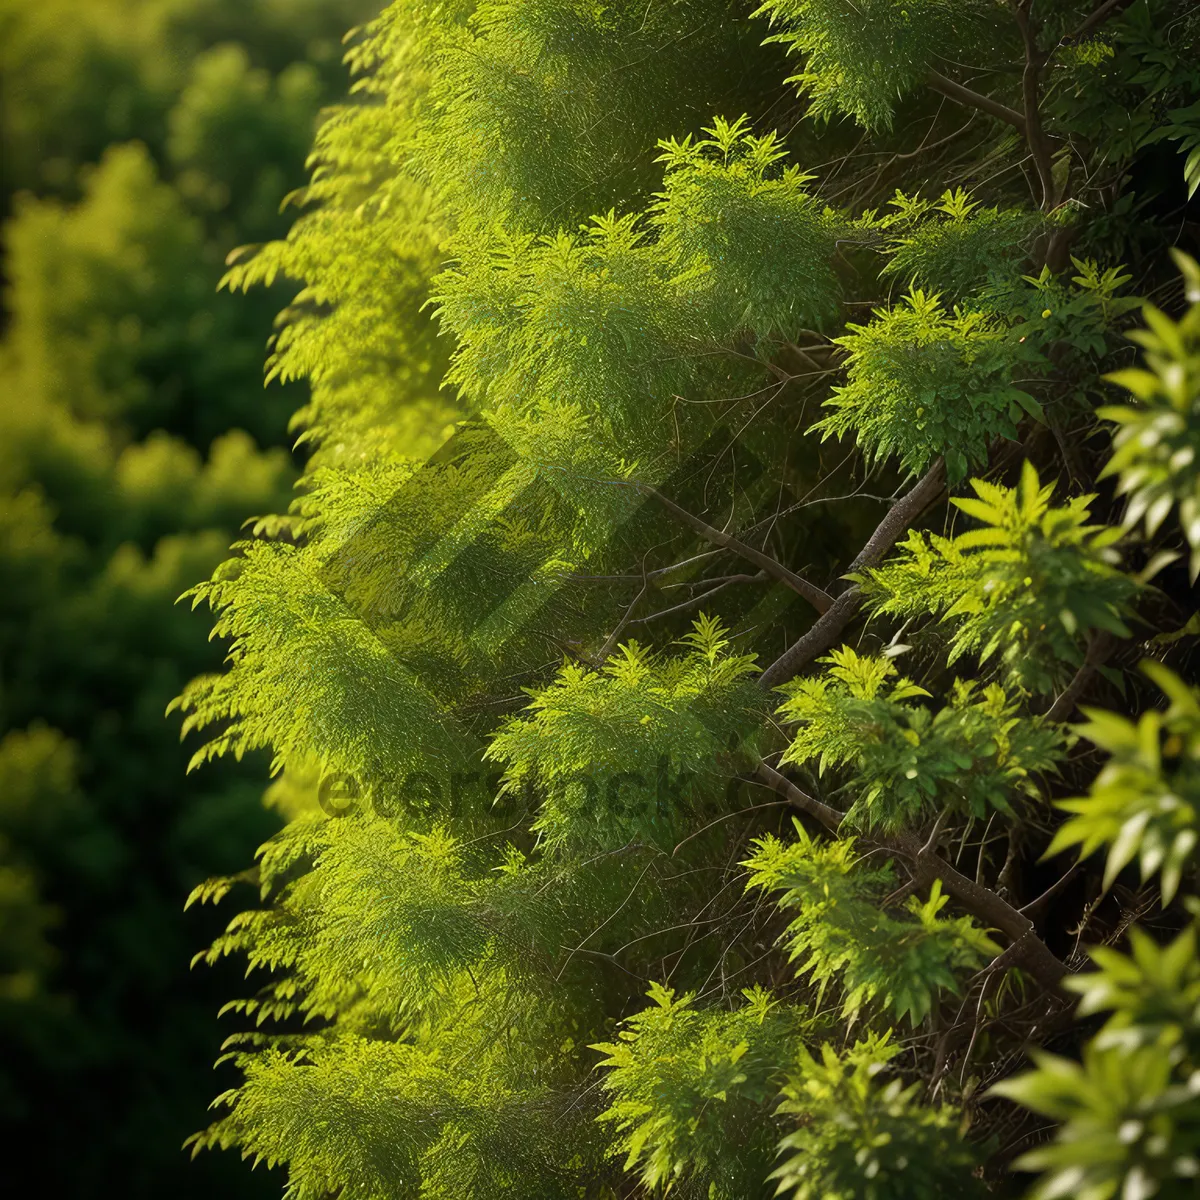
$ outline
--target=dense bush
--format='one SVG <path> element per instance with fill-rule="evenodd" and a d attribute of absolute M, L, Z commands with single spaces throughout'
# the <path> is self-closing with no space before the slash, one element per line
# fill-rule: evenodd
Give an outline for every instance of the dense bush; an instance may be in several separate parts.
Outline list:
<path fill-rule="evenodd" d="M 770 0 L 757 11 L 731 0 L 484 0 L 435 6 L 395 0 L 352 48 L 359 92 L 320 128 L 305 208 L 286 237 L 240 255 L 227 278 L 235 291 L 287 277 L 303 289 L 284 313 L 269 370 L 313 387 L 299 418 L 312 450 L 298 501 L 257 529 L 194 595 L 212 606 L 230 661 L 182 691 L 186 727 L 210 732 L 195 761 L 270 751 L 273 801 L 290 819 L 247 873 L 209 881 L 194 896 L 219 900 L 243 879 L 259 890 L 205 957 L 240 956 L 259 982 L 231 1003 L 239 1081 L 197 1143 L 285 1166 L 294 1198 L 633 1196 L 927 1198 L 1024 1191 L 1098 1199 L 1192 1195 L 1200 1172 L 1195 920 L 1199 695 L 1184 681 L 1196 635 L 1186 553 L 1194 543 L 1198 268 L 1166 248 L 1195 225 L 1188 202 L 1200 77 L 1200 13 L 1186 0 Z M 1141 321 L 1145 371 L 1124 333 Z"/>

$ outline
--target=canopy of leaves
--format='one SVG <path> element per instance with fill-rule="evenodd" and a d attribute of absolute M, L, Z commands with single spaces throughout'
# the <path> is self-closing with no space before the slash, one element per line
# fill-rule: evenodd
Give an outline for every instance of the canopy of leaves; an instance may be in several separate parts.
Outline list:
<path fill-rule="evenodd" d="M 396 0 L 350 45 L 359 90 L 320 127 L 301 213 L 286 237 L 238 252 L 225 279 L 230 290 L 292 282 L 268 370 L 313 388 L 295 424 L 311 455 L 298 501 L 263 521 L 194 597 L 211 603 L 230 661 L 180 696 L 187 729 L 208 736 L 194 761 L 269 749 L 278 776 L 269 796 L 292 821 L 260 854 L 258 909 L 236 917 L 205 958 L 238 954 L 259 971 L 233 1044 L 242 1078 L 194 1146 L 229 1146 L 287 1167 L 295 1196 L 422 1197 L 671 1194 L 763 1198 L 780 1182 L 797 1195 L 962 1195 L 1003 1172 L 1039 1117 L 980 1096 L 1052 1028 L 1077 1050 L 1061 997 L 1080 942 L 1110 936 L 1137 908 L 1088 864 L 1056 881 L 1034 864 L 1054 836 L 1057 798 L 1086 790 L 1096 761 L 1067 752 L 1073 706 L 1127 666 L 1119 641 L 1188 599 L 1174 574 L 1153 595 L 1121 565 L 1155 560 L 1163 530 L 1143 544 L 1095 485 L 1107 451 L 1093 412 L 1131 310 L 1125 286 L 1171 294 L 1161 250 L 1186 221 L 1144 182 L 1138 157 L 1170 111 L 1187 108 L 1200 29 L 1181 0 L 1095 7 L 1086 3 L 772 3 L 757 18 L 723 0 L 608 4 L 515 0 L 434 6 Z M 1139 127 L 1107 141 L 1075 131 L 1118 124 L 1127 110 Z M 233 889 L 227 876 L 196 893 L 214 901 Z M 782 45 L 802 55 L 792 80 Z"/>

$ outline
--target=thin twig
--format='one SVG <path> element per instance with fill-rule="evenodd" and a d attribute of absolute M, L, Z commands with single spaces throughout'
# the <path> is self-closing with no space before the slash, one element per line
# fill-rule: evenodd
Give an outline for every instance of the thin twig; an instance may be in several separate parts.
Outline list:
<path fill-rule="evenodd" d="M 633 613 L 649 588 L 649 581 L 643 574 L 643 582 L 639 591 L 606 641 L 601 648 L 596 657 L 596 662 L 602 665 L 607 659 L 617 644 L 619 638 L 624 630 L 629 624 Z"/>
<path fill-rule="evenodd" d="M 1106 0 L 1098 8 L 1091 13 L 1073 33 L 1063 39 L 1064 44 L 1074 44 L 1085 39 L 1095 29 L 1110 18 L 1120 14 L 1125 9 L 1131 6 L 1134 0 Z"/>
<path fill-rule="evenodd" d="M 1116 639 L 1105 631 L 1097 631 L 1092 638 L 1084 661 L 1065 690 L 1054 702 L 1042 719 L 1049 722 L 1063 722 L 1070 718 L 1093 678 L 1116 646 Z"/>
<path fill-rule="evenodd" d="M 649 623 L 688 609 L 703 603 L 718 592 L 736 582 L 757 582 L 767 579 L 766 572 L 760 572 L 756 575 L 743 574 L 728 577 L 702 593 L 667 609 L 656 612 L 626 623 L 629 625 L 640 625 Z"/>
<path fill-rule="evenodd" d="M 731 551 L 760 567 L 772 577 L 792 588 L 822 614 L 828 611 L 833 603 L 833 598 L 822 589 L 797 575 L 778 561 L 746 544 L 735 537 L 709 525 L 700 518 L 684 509 L 653 487 L 644 484 L 639 486 L 645 494 L 652 496 L 679 520 L 713 543 Z"/>

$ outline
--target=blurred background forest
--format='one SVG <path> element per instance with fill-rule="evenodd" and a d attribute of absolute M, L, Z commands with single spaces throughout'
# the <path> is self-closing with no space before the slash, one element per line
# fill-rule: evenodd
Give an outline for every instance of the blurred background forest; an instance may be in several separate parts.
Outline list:
<path fill-rule="evenodd" d="M 189 957 L 217 932 L 211 914 L 181 911 L 188 890 L 207 875 L 239 869 L 276 824 L 261 800 L 262 763 L 222 763 L 198 776 L 184 776 L 190 752 L 163 711 L 189 677 L 219 665 L 221 647 L 207 643 L 207 617 L 173 601 L 219 562 L 244 519 L 285 505 L 294 474 L 286 420 L 304 400 L 295 388 L 262 385 L 265 344 L 285 296 L 277 288 L 232 296 L 215 291 L 230 249 L 283 234 L 291 218 L 279 204 L 305 178 L 304 161 L 321 108 L 346 91 L 341 35 L 375 7 L 365 0 L 0 0 L 0 213 L 3 223 L 0 330 L 0 1126 L 5 1130 L 7 1181 L 36 1180 L 43 1194 L 198 1197 L 278 1194 L 279 1181 L 223 1155 L 188 1161 L 180 1142 L 205 1124 L 221 1034 L 213 1015 L 231 980 L 217 970 L 189 976 Z"/>

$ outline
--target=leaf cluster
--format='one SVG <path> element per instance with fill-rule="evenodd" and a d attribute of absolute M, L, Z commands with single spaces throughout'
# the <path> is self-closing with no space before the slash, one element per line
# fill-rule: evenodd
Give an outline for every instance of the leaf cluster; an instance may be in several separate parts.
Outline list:
<path fill-rule="evenodd" d="M 980 689 L 974 681 L 955 679 L 949 703 L 936 711 L 913 701 L 931 694 L 898 674 L 891 659 L 861 657 L 847 646 L 821 661 L 831 664 L 825 674 L 796 680 L 781 689 L 788 697 L 777 713 L 798 729 L 781 761 L 799 763 L 817 760 L 821 775 L 830 767 L 850 767 L 845 789 L 854 798 L 845 820 L 864 829 L 888 832 L 919 826 L 930 815 L 946 813 L 985 818 L 995 810 L 1012 815 L 1011 794 L 1037 790 L 1030 776 L 1053 768 L 1060 754 L 1060 734 L 1021 715 L 1019 705 L 996 683 Z"/>
<path fill-rule="evenodd" d="M 900 544 L 901 555 L 864 574 L 861 583 L 875 612 L 911 618 L 931 615 L 950 635 L 949 664 L 970 653 L 983 665 L 993 660 L 1009 687 L 1043 693 L 1061 679 L 1064 667 L 1077 668 L 1083 660 L 1082 639 L 1093 629 L 1127 637 L 1126 616 L 1139 584 L 1116 567 L 1121 530 L 1089 523 L 1091 496 L 1074 497 L 1061 507 L 1051 506 L 1054 484 L 1041 485 L 1035 468 L 1026 461 L 1019 484 L 1009 489 L 986 481 L 971 480 L 976 497 L 951 501 L 981 526 L 951 538 L 917 532 Z"/>
<path fill-rule="evenodd" d="M 891 866 L 867 866 L 856 851 L 853 837 L 822 845 L 808 836 L 797 822 L 797 840 L 786 844 L 771 835 L 755 841 L 755 851 L 744 864 L 749 872 L 748 887 L 783 893 L 775 902 L 790 918 L 782 940 L 799 976 L 807 975 L 822 993 L 835 980 L 843 993 L 843 1015 L 854 1018 L 863 1009 L 884 1011 L 898 1021 L 906 1017 L 915 1028 L 930 1013 L 942 988 L 957 993 L 960 972 L 976 968 L 999 951 L 994 942 L 967 917 L 945 918 L 939 915 L 948 901 L 936 881 L 926 901 L 911 895 L 898 913 L 883 907 L 896 882 Z"/>

